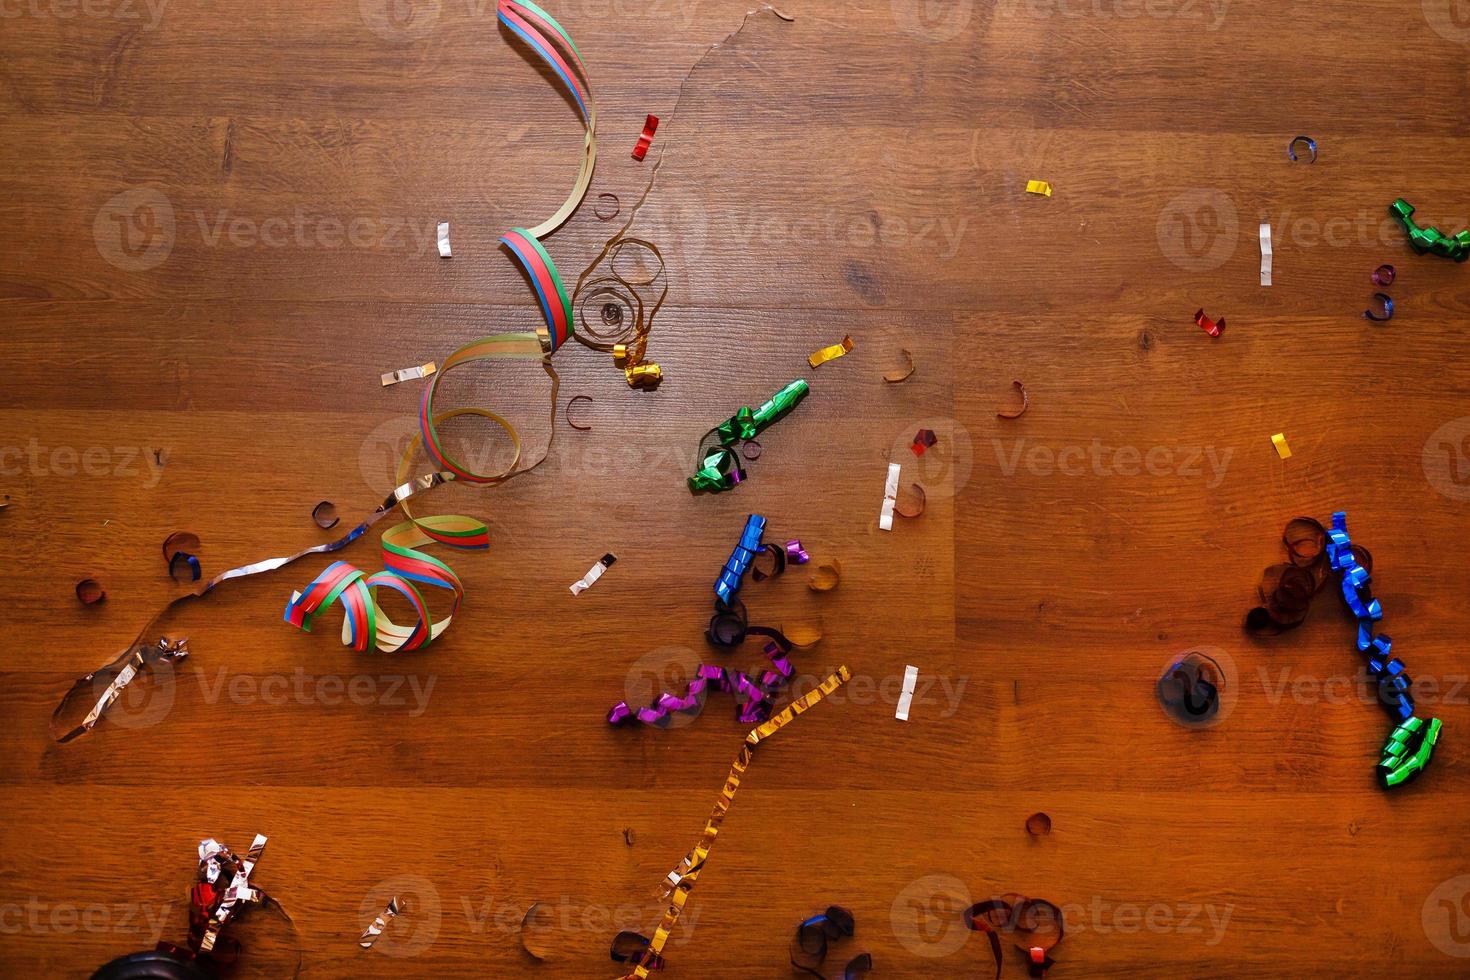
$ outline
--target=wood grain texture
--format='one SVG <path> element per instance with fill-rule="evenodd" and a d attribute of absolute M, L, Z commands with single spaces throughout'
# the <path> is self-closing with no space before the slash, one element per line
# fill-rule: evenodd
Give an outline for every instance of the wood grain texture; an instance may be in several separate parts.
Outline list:
<path fill-rule="evenodd" d="M 833 901 L 851 907 L 881 977 L 987 975 L 988 950 L 956 923 L 961 903 L 1014 890 L 1067 909 L 1055 977 L 1460 976 L 1470 949 L 1470 864 L 1461 845 L 1470 786 L 1465 533 L 1469 294 L 1465 267 L 1409 253 L 1385 206 L 1402 195 L 1448 233 L 1470 224 L 1465 166 L 1470 5 L 1461 0 L 1268 3 L 1263 0 L 788 0 L 789 24 L 764 13 L 699 64 L 670 118 L 688 68 L 740 24 L 747 5 L 706 0 L 577 0 L 549 7 L 578 41 L 600 101 L 602 154 L 592 189 L 633 203 L 662 151 L 659 181 L 632 229 L 664 249 L 671 289 L 650 344 L 668 379 L 656 394 L 630 392 L 604 358 L 572 344 L 556 357 L 563 397 L 593 395 L 586 434 L 559 422 L 546 465 L 495 490 L 442 489 L 432 511 L 481 515 L 492 527 L 491 552 L 450 558 L 469 595 L 450 633 L 414 657 L 352 656 L 328 628 L 303 636 L 279 621 L 282 604 L 325 560 L 225 587 L 164 625 L 191 640 L 191 659 L 78 744 L 50 745 L 46 719 L 70 680 L 106 661 L 173 592 L 157 550 L 169 530 L 194 530 L 210 572 L 321 542 L 310 508 L 330 498 L 349 521 L 381 500 L 422 389 L 377 386 L 380 371 L 442 357 L 477 335 L 534 326 L 533 298 L 495 238 L 554 209 L 574 173 L 578 122 L 549 81 L 496 26 L 490 0 L 332 0 L 316 3 L 0 1 L 0 487 L 11 574 L 0 654 L 0 962 L 17 976 L 82 976 L 110 957 L 183 936 L 196 841 L 272 837 L 257 879 L 296 916 L 310 976 L 616 976 L 605 947 L 617 928 L 650 929 L 661 911 L 654 887 L 695 840 L 744 732 L 723 700 L 674 731 L 606 729 L 610 703 L 702 658 L 711 584 L 749 511 L 845 567 L 840 589 L 817 596 L 796 576 L 746 588 L 756 621 L 823 621 L 827 638 L 796 660 L 806 685 L 845 662 L 855 680 L 760 751 L 669 949 L 669 977 L 783 977 L 793 925 Z M 1445 734 L 1428 777 L 1387 795 L 1372 780 L 1388 717 L 1357 690 L 1351 623 L 1328 596 L 1296 633 L 1255 643 L 1238 628 L 1286 518 L 1343 508 L 1374 557 L 1386 628 Z M 697 500 L 682 485 L 701 432 L 798 375 L 812 377 L 812 396 L 767 435 L 748 484 Z M 1205 731 L 1176 726 L 1156 706 L 1152 684 L 1172 656 L 1213 647 L 1232 673 L 1228 717 Z M 535 367 L 465 371 L 443 385 L 446 400 L 503 410 L 538 445 L 547 439 L 546 382 Z M 162 199 L 174 222 L 147 269 L 119 247 L 114 216 Z M 882 534 L 876 520 L 888 456 L 929 489 L 929 512 Z M 573 279 L 612 231 L 585 207 L 545 244 Z M 292 954 L 276 922 L 242 924 L 255 975 L 281 975 Z M 1374 266 L 1398 265 L 1391 324 L 1362 321 Z M 354 940 L 392 891 L 413 903 L 371 953 Z M 907 725 L 892 719 L 898 680 L 911 662 L 924 683 Z M 1273 224 L 1276 286 L 1258 287 L 1257 223 Z M 1014 378 L 1027 382 L 1032 409 L 1017 421 L 994 417 Z M 521 951 L 519 922 L 540 901 L 542 964 Z M 620 562 L 576 600 L 565 588 L 609 549 Z M 647 164 L 628 158 L 647 111 L 664 117 Z M 854 353 L 812 372 L 804 355 L 847 334 Z M 1285 144 L 1303 131 L 1320 141 L 1316 165 L 1290 164 Z M 108 602 L 83 609 L 71 587 L 89 574 L 106 584 Z M 504 448 L 468 424 L 454 438 L 492 458 Z M 903 347 L 919 366 L 905 385 L 882 382 Z M 1022 823 L 1036 809 L 1053 816 L 1052 836 L 1029 840 Z M 1190 322 L 1200 305 L 1229 326 L 1213 341 Z M 942 439 L 922 461 L 906 448 L 920 426 Z M 449 219 L 455 258 L 438 259 L 432 231 Z M 1057 188 L 1050 200 L 1020 192 L 1032 176 Z M 1296 455 L 1278 461 L 1269 437 L 1281 430 Z M 343 557 L 373 567 L 368 542 Z"/>

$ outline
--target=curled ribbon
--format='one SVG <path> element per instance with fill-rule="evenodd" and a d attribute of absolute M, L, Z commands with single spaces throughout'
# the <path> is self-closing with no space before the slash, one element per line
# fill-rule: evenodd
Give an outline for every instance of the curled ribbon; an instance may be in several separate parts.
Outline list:
<path fill-rule="evenodd" d="M 719 492 L 730 488 L 744 479 L 744 473 L 735 454 L 729 447 L 738 441 L 751 439 L 793 409 L 810 391 L 805 379 L 797 379 L 787 385 L 756 409 L 744 406 L 727 420 L 708 432 L 701 441 L 701 447 L 713 438 L 720 444 L 706 453 L 702 450 L 697 461 L 698 471 L 687 480 L 692 491 Z"/>
<path fill-rule="evenodd" d="M 337 601 L 344 609 L 342 643 L 359 652 L 367 652 L 370 642 L 385 654 L 418 649 L 441 635 L 457 613 L 465 591 L 459 577 L 442 561 L 414 549 L 432 541 L 443 541 L 461 549 L 488 550 L 488 530 L 483 523 L 468 517 L 449 515 L 406 521 L 385 532 L 381 540 L 385 570 L 369 576 L 344 561 L 334 562 L 301 592 L 294 593 L 285 610 L 284 620 L 310 633 L 315 616 Z M 418 617 L 414 627 L 393 624 L 376 600 L 377 588 L 390 588 L 408 599 Z M 454 598 L 450 612 L 435 623 L 415 582 L 452 591 Z M 438 532 L 431 538 L 428 529 Z"/>
<path fill-rule="evenodd" d="M 1329 568 L 1340 573 L 1342 598 L 1358 621 L 1357 649 L 1369 657 L 1368 670 L 1377 680 L 1380 696 L 1398 723 L 1386 742 L 1377 771 L 1381 783 L 1387 788 L 1403 784 L 1417 777 L 1428 765 L 1442 728 L 1441 720 L 1417 718 L 1411 691 L 1411 681 L 1401 661 L 1391 656 L 1391 638 L 1384 634 L 1374 635 L 1373 624 L 1382 619 L 1381 603 L 1371 595 L 1371 576 L 1361 562 L 1347 533 L 1345 512 L 1334 512 L 1326 543 Z"/>
<path fill-rule="evenodd" d="M 1427 252 L 1459 262 L 1464 262 L 1470 258 L 1470 230 L 1463 230 L 1453 236 L 1447 236 L 1434 227 L 1421 228 L 1412 218 L 1415 208 L 1402 199 L 1396 199 L 1389 207 L 1389 214 L 1400 222 L 1408 236 L 1410 245 L 1416 253 L 1421 254 Z"/>
<path fill-rule="evenodd" d="M 663 950 L 703 868 L 743 777 L 753 762 L 755 749 L 764 741 L 847 682 L 852 675 L 846 666 L 842 666 L 818 686 L 748 733 L 733 763 L 699 841 L 663 881 L 669 903 L 645 950 L 632 958 L 633 970 L 623 980 L 647 980 L 651 970 L 661 967 Z"/>

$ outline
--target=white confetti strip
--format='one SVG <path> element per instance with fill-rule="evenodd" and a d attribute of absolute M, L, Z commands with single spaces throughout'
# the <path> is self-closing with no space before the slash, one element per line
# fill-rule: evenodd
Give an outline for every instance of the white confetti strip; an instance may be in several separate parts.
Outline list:
<path fill-rule="evenodd" d="M 918 674 L 917 666 L 907 665 L 895 716 L 897 720 L 907 721 L 917 680 Z"/>
<path fill-rule="evenodd" d="M 894 511 L 899 484 L 900 464 L 891 463 L 888 469 L 884 497 L 880 513 L 879 525 L 881 529 L 891 531 L 893 522 Z"/>
<path fill-rule="evenodd" d="M 616 556 L 609 553 L 593 566 L 583 578 L 569 586 L 571 593 L 575 596 L 586 590 L 600 578 L 611 564 L 616 561 Z"/>
<path fill-rule="evenodd" d="M 451 257 L 451 248 L 449 236 L 449 226 L 448 222 L 440 222 L 437 226 L 437 241 L 439 254 L 443 258 Z"/>
<path fill-rule="evenodd" d="M 1272 286 L 1272 253 L 1271 230 L 1269 223 L 1262 222 L 1259 227 L 1259 236 L 1261 256 L 1260 279 L 1260 285 L 1264 287 Z"/>

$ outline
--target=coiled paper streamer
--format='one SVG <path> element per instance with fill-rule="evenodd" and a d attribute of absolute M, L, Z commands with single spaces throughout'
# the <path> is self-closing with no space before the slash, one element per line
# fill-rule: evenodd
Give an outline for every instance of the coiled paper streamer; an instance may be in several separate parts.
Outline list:
<path fill-rule="evenodd" d="M 750 731 L 735 759 L 699 841 L 665 880 L 669 904 L 645 952 L 635 958 L 633 971 L 622 980 L 647 980 L 651 970 L 662 964 L 663 950 L 705 864 L 718 832 L 739 787 L 741 778 L 752 764 L 756 747 L 849 680 L 852 675 L 846 666 L 842 666 L 818 686 L 773 717 Z"/>

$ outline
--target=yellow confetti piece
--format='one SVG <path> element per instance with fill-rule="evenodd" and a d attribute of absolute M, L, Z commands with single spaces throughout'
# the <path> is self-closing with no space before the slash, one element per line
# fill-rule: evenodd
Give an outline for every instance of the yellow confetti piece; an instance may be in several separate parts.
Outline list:
<path fill-rule="evenodd" d="M 1040 180 L 1028 180 L 1026 187 L 1026 192 L 1048 197 L 1052 196 L 1052 187 L 1048 182 Z"/>
<path fill-rule="evenodd" d="M 814 369 L 821 364 L 844 355 L 852 350 L 853 344 L 851 336 L 844 336 L 841 343 L 829 346 L 812 353 L 808 356 L 809 365 Z"/>
<path fill-rule="evenodd" d="M 1271 438 L 1272 442 L 1280 458 L 1284 460 L 1291 457 L 1292 453 L 1288 446 L 1286 439 L 1283 433 L 1276 433 Z"/>

